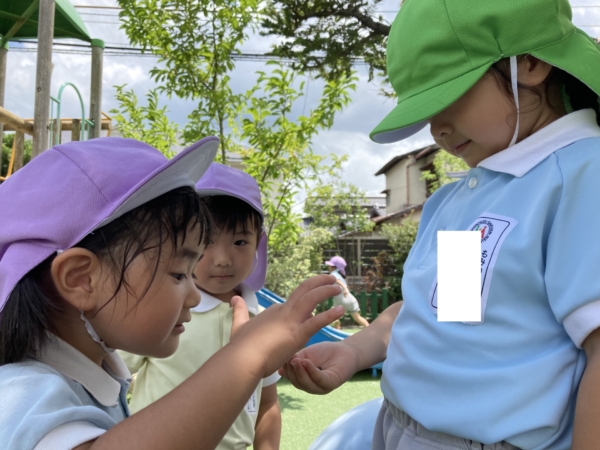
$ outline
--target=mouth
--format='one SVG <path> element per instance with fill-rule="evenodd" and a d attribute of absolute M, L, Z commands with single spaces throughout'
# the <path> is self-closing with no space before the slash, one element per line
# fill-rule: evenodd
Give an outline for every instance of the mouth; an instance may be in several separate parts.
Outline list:
<path fill-rule="evenodd" d="M 212 278 L 222 281 L 228 280 L 232 278 L 234 276 L 232 275 L 213 275 Z"/>
<path fill-rule="evenodd" d="M 453 151 L 458 155 L 464 151 L 467 146 L 471 141 L 469 139 L 461 144 L 452 148 Z"/>

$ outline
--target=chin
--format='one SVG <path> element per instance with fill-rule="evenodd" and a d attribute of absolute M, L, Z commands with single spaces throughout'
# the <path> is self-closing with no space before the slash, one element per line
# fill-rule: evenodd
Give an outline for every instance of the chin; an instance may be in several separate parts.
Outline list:
<path fill-rule="evenodd" d="M 167 339 L 169 340 L 159 347 L 155 348 L 149 356 L 157 358 L 166 358 L 174 354 L 178 348 L 179 344 L 179 336 L 173 336 Z"/>

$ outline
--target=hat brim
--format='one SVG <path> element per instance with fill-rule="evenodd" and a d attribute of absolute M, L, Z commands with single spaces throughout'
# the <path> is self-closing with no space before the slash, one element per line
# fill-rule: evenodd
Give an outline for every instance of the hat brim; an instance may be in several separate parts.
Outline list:
<path fill-rule="evenodd" d="M 194 189 L 196 183 L 208 169 L 218 151 L 219 139 L 211 136 L 203 139 L 188 147 L 151 173 L 130 190 L 120 205 L 116 205 L 115 210 L 105 219 L 94 227 L 93 231 L 113 221 L 128 212 L 166 193 L 178 188 L 188 186 Z"/>
<path fill-rule="evenodd" d="M 427 120 L 447 108 L 463 95 L 486 73 L 493 63 L 492 62 L 469 72 L 459 77 L 403 100 L 380 122 L 370 134 L 370 138 L 377 143 L 393 143 L 407 138 L 415 134 L 427 125 Z"/>
<path fill-rule="evenodd" d="M 575 28 L 574 32 L 570 34 L 565 38 L 560 41 L 545 47 L 530 52 L 530 54 L 541 60 L 559 68 L 572 75 L 584 83 L 598 95 L 600 96 L 600 59 L 600 46 L 582 30 Z"/>
<path fill-rule="evenodd" d="M 264 214 L 262 210 L 255 204 L 247 199 L 239 195 L 229 191 L 220 189 L 198 189 L 196 186 L 196 192 L 200 197 L 221 196 L 227 196 L 236 198 L 244 202 L 249 204 L 253 209 L 257 211 L 264 220 Z"/>

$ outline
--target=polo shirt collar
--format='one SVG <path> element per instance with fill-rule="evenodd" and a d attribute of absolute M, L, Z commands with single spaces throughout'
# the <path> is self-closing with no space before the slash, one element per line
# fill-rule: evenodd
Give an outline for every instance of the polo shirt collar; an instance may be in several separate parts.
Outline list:
<path fill-rule="evenodd" d="M 80 384 L 102 405 L 108 407 L 118 406 L 122 385 L 117 379 L 121 379 L 127 383 L 131 381 L 131 374 L 117 353 L 107 353 L 102 368 L 90 359 L 63 340 L 52 334 L 50 340 L 44 349 L 40 362 L 44 363 Z M 106 369 L 115 375 L 113 377 Z"/>
<path fill-rule="evenodd" d="M 516 177 L 522 177 L 545 159 L 556 151 L 582 139 L 600 137 L 600 128 L 596 121 L 596 112 L 592 109 L 586 109 L 573 112 L 558 119 L 515 145 L 497 153 L 481 161 L 477 166 L 487 169 L 512 175 Z"/>
<path fill-rule="evenodd" d="M 196 313 L 206 313 L 224 303 L 210 294 L 200 289 L 201 295 L 201 300 L 198 306 L 190 310 Z M 257 315 L 259 311 L 258 304 L 258 300 L 255 292 L 243 284 L 239 286 L 239 288 L 242 297 L 246 303 L 248 309 L 251 314 Z"/>

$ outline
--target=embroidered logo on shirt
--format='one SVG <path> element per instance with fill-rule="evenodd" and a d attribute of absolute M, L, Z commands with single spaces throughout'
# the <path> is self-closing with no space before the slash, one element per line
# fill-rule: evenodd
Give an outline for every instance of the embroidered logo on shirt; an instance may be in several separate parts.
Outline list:
<path fill-rule="evenodd" d="M 468 228 L 469 231 L 481 231 L 481 284 L 482 288 L 481 295 L 481 303 L 482 321 L 476 323 L 483 323 L 494 268 L 501 248 L 507 236 L 518 223 L 517 219 L 485 212 L 477 218 Z M 429 296 L 429 306 L 433 313 L 437 315 L 437 277 L 436 275 Z"/>

